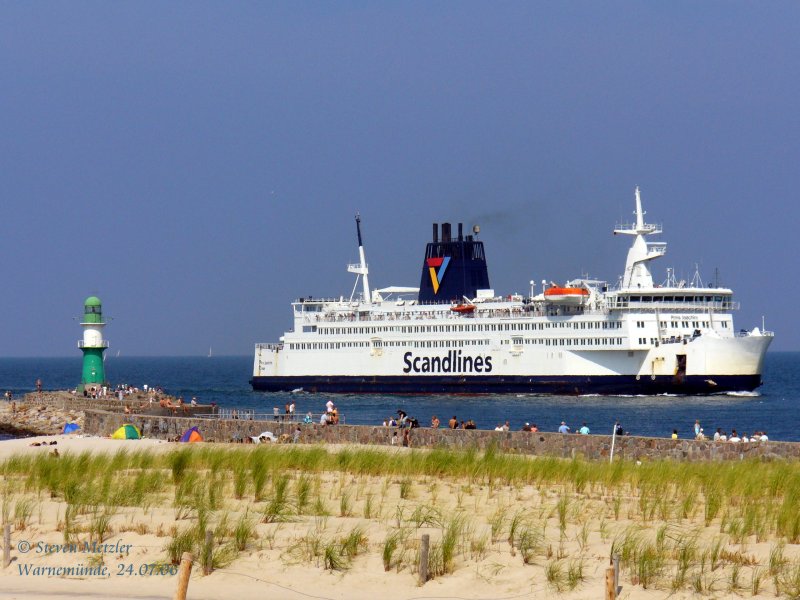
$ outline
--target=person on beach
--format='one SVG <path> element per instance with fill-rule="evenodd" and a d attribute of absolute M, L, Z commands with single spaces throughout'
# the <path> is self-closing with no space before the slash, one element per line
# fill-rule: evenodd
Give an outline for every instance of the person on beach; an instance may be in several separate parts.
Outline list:
<path fill-rule="evenodd" d="M 678 439 L 678 433 L 677 429 L 673 429 L 673 433 L 672 434 L 671 439 L 676 440 Z"/>
<path fill-rule="evenodd" d="M 390 440 L 391 445 L 395 446 L 396 445 L 397 445 L 398 438 L 397 435 L 397 431 L 394 431 Z"/>
<path fill-rule="evenodd" d="M 431 428 L 435 429 L 439 428 L 440 424 L 440 421 L 436 415 L 433 415 L 431 422 Z"/>
<path fill-rule="evenodd" d="M 332 400 L 330 398 L 326 403 L 326 412 L 330 413 L 334 411 L 333 410 L 335 406 Z"/>
<path fill-rule="evenodd" d="M 410 430 L 411 429 L 406 428 L 405 430 L 404 428 L 403 439 L 403 446 L 406 447 L 411 447 Z"/>
<path fill-rule="evenodd" d="M 528 432 L 532 431 L 531 430 L 531 427 L 529 422 L 526 422 L 521 429 L 521 431 Z"/>
<path fill-rule="evenodd" d="M 619 421 L 618 420 L 615 422 L 615 426 L 614 433 L 616 436 L 620 436 L 624 435 L 624 431 Z"/>
<path fill-rule="evenodd" d="M 37 392 L 41 394 L 42 390 L 42 382 L 40 378 L 37 378 L 36 383 L 36 388 Z"/>
<path fill-rule="evenodd" d="M 196 397 L 192 397 L 191 402 L 190 402 L 192 407 L 197 406 L 197 401 Z"/>
<path fill-rule="evenodd" d="M 455 415 L 449 420 L 448 425 L 450 429 L 457 429 L 459 424 L 459 423 L 456 416 Z"/>
<path fill-rule="evenodd" d="M 300 440 L 301 432 L 301 427 L 297 426 L 294 432 L 293 438 L 293 442 L 294 444 L 298 444 Z"/>
<path fill-rule="evenodd" d="M 722 435 L 721 428 L 718 427 L 715 433 L 714 434 L 713 439 L 715 442 L 720 441 L 721 435 Z"/>
<path fill-rule="evenodd" d="M 565 421 L 562 421 L 561 424 L 558 429 L 558 433 L 565 434 L 567 434 L 571 432 L 571 431 L 570 427 L 566 425 Z"/>
<path fill-rule="evenodd" d="M 579 430 L 579 433 L 583 435 L 588 435 L 590 434 L 590 430 L 587 425 L 585 421 L 584 423 L 583 421 L 582 426 Z"/>
<path fill-rule="evenodd" d="M 699 420 L 696 420 L 694 425 L 694 429 L 695 439 L 699 436 L 701 429 Z"/>
<path fill-rule="evenodd" d="M 504 432 L 505 430 L 506 432 L 510 431 L 510 424 L 508 420 L 506 420 L 502 427 Z"/>
<path fill-rule="evenodd" d="M 539 432 L 539 429 L 536 423 L 535 423 L 531 425 L 531 429 L 530 430 L 532 433 Z"/>
<path fill-rule="evenodd" d="M 289 417 L 291 421 L 294 421 L 295 416 L 295 412 L 296 406 L 294 400 L 290 400 L 292 401 L 289 404 Z"/>

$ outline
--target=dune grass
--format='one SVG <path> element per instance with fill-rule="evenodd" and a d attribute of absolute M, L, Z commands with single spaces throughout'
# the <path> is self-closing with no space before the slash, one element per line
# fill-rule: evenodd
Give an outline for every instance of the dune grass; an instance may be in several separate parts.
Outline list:
<path fill-rule="evenodd" d="M 117 514 L 125 509 L 147 510 L 172 503 L 177 524 L 164 547 L 166 561 L 179 561 L 182 551 L 201 551 L 206 528 L 215 529 L 214 564 L 223 566 L 258 545 L 276 546 L 287 560 L 302 560 L 335 571 L 345 570 L 370 547 L 365 528 L 330 534 L 320 525 L 301 538 L 277 538 L 279 523 L 297 521 L 362 518 L 386 531 L 377 547 L 384 569 L 415 570 L 420 530 L 431 533 L 431 577 L 443 577 L 470 561 L 490 560 L 501 551 L 530 568 L 540 569 L 554 590 L 569 590 L 584 583 L 589 539 L 609 540 L 609 553 L 620 555 L 623 571 L 634 585 L 673 592 L 756 594 L 768 591 L 788 597 L 800 597 L 800 469 L 795 462 L 678 463 L 668 462 L 637 463 L 620 461 L 613 464 L 503 454 L 491 448 L 482 454 L 473 449 L 393 452 L 369 448 L 346 448 L 333 453 L 316 446 L 237 447 L 208 445 L 161 453 L 142 451 L 101 454 L 32 455 L 14 456 L 0 463 L 3 519 L 22 531 L 31 525 L 35 508 L 43 501 L 60 502 L 60 529 L 65 540 L 86 539 L 102 541 L 114 532 Z M 769 556 L 756 557 L 748 550 L 762 541 L 772 544 Z M 456 504 L 443 505 L 442 491 L 450 488 Z M 627 515 L 634 523 L 630 527 L 619 522 Z"/>

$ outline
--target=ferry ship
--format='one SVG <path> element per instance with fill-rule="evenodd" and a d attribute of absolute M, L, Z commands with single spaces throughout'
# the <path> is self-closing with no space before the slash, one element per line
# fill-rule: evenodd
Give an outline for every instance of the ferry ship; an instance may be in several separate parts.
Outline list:
<path fill-rule="evenodd" d="M 739 308 L 730 288 L 705 286 L 697 275 L 691 283 L 677 282 L 669 269 L 665 283 L 655 285 L 649 264 L 665 255 L 667 243 L 646 241 L 648 237 L 662 233 L 662 226 L 645 223 L 638 186 L 635 192 L 635 222 L 616 226 L 614 234 L 632 237 L 624 272 L 614 287 L 603 281 L 580 278 L 558 285 L 542 282 L 542 291 L 536 295 L 532 281 L 530 295 L 497 295 L 490 286 L 485 250 L 475 225 L 472 235 L 464 235 L 462 223 L 454 236 L 449 223 L 433 224 L 433 239 L 426 247 L 419 288 L 393 286 L 371 291 L 359 217 L 356 221 L 360 262 L 347 267 L 357 277 L 352 296 L 333 299 L 302 298 L 292 303 L 294 326 L 275 343 L 255 345 L 253 390 L 349 393 L 421 393 L 468 394 L 497 393 L 638 395 L 673 394 L 688 395 L 751 391 L 760 386 L 764 356 L 775 334 L 760 329 L 735 330 L 732 312 Z M 356 297 L 359 277 L 364 290 Z"/>

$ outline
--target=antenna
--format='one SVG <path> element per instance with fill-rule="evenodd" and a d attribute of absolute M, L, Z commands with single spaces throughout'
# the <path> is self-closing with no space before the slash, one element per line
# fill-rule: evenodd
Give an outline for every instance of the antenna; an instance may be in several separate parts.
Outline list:
<path fill-rule="evenodd" d="M 371 302 L 370 290 L 368 280 L 368 268 L 366 263 L 362 237 L 360 226 L 360 213 L 356 213 L 355 218 L 357 227 L 357 231 L 360 263 L 348 265 L 348 271 L 364 277 L 363 278 L 364 298 L 364 303 L 369 305 Z"/>
<path fill-rule="evenodd" d="M 699 263 L 695 263 L 695 271 L 691 281 L 691 287 L 697 288 L 701 288 L 705 287 L 700 274 L 699 267 Z"/>
<path fill-rule="evenodd" d="M 357 226 L 358 246 L 361 247 L 363 246 L 361 230 L 360 229 L 360 213 L 357 212 L 355 217 Z"/>

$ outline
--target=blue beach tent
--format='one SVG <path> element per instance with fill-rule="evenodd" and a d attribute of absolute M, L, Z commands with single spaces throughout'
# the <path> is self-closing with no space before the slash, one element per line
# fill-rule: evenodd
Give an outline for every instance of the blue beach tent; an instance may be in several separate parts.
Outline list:
<path fill-rule="evenodd" d="M 80 429 L 80 426 L 76 423 L 72 422 L 68 422 L 63 426 L 62 433 L 63 434 L 69 434 L 74 432 Z"/>
<path fill-rule="evenodd" d="M 181 442 L 199 442 L 203 441 L 202 435 L 200 434 L 197 425 L 186 430 L 180 439 Z"/>

